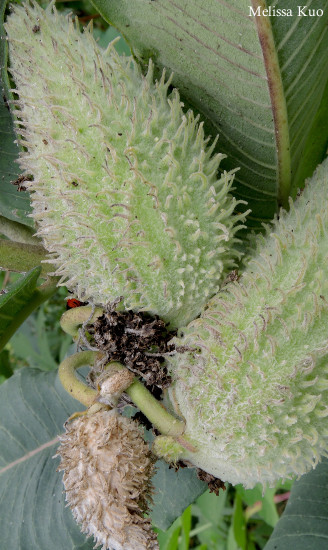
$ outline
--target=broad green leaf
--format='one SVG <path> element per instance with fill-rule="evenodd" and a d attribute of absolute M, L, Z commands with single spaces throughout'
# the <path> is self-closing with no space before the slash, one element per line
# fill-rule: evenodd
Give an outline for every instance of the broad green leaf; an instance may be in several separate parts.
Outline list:
<path fill-rule="evenodd" d="M 55 453 L 58 444 L 57 435 L 63 432 L 63 423 L 74 411 L 84 409 L 81 405 L 70 397 L 62 388 L 54 372 L 43 372 L 29 368 L 22 368 L 0 386 L 0 548 L 47 550 L 63 549 L 70 550 L 92 548 L 92 544 L 83 545 L 85 540 L 71 516 L 70 512 L 65 506 L 61 476 L 55 471 L 59 461 L 51 458 Z M 160 472 L 156 474 L 155 514 L 158 518 L 161 512 L 164 519 L 155 521 L 157 525 L 161 524 L 166 527 L 180 514 L 193 489 L 195 495 L 195 480 L 183 470 L 177 475 L 164 464 L 158 463 Z M 161 498 L 164 494 L 166 503 L 170 489 L 173 485 L 172 473 L 181 493 L 186 492 L 179 501 L 176 497 L 177 488 L 171 495 L 173 511 L 162 508 Z M 198 493 L 204 490 L 204 484 L 198 480 Z M 15 517 L 15 530 L 10 520 Z"/>
<path fill-rule="evenodd" d="M 308 138 L 322 99 L 328 75 L 328 0 L 321 1 L 322 17 L 298 17 L 298 0 L 267 0 L 232 0 L 226 1 L 208 0 L 204 2 L 197 0 L 158 0 L 154 1 L 136 0 L 91 0 L 106 20 L 116 26 L 127 40 L 137 59 L 145 65 L 151 56 L 159 72 L 164 67 L 174 72 L 173 84 L 179 88 L 182 97 L 205 117 L 214 132 L 220 135 L 218 149 L 227 154 L 225 169 L 241 167 L 236 176 L 235 195 L 248 201 L 252 212 L 248 223 L 256 227 L 261 221 L 271 219 L 280 204 L 285 205 L 294 183 L 293 179 L 301 160 L 312 145 Z M 272 5 L 291 10 L 294 15 L 282 17 L 250 16 L 250 5 L 255 9 Z M 321 155 L 328 136 L 327 112 L 323 110 L 319 113 L 323 129 L 316 137 L 316 149 Z M 303 184 L 304 177 L 313 171 L 318 161 L 317 153 L 297 175 L 297 185 Z M 313 0 L 307 3 L 308 9 L 319 7 Z"/>
<path fill-rule="evenodd" d="M 24 309 L 25 309 L 32 298 L 36 288 L 36 284 L 41 271 L 41 267 L 36 267 L 18 280 L 9 287 L 6 293 L 0 296 L 0 349 L 5 345 L 8 340 L 8 334 L 12 335 L 14 331 L 19 325 L 17 322 Z"/>
<path fill-rule="evenodd" d="M 302 476 L 299 480 L 294 483 L 285 511 L 277 524 L 269 541 L 264 550 L 326 550 L 328 546 L 328 460 L 324 459 L 314 470 L 307 474 Z"/>
<path fill-rule="evenodd" d="M 205 483 L 199 480 L 194 469 L 185 468 L 176 472 L 172 469 L 169 469 L 168 465 L 161 461 L 156 462 L 156 472 L 152 479 L 155 489 L 151 514 L 152 520 L 155 526 L 163 530 L 168 529 L 175 519 L 181 515 L 183 511 L 203 493 L 207 487 Z"/>
<path fill-rule="evenodd" d="M 63 492 L 62 475 L 55 471 L 60 459 L 53 459 L 58 443 L 57 435 L 63 432 L 63 423 L 75 411 L 83 408 L 79 403 L 71 398 L 62 388 L 54 372 L 44 373 L 31 369 L 21 369 L 0 387 L 0 548 L 8 550 L 92 550 L 93 544 L 92 540 L 86 541 L 75 522 L 69 509 L 65 507 L 65 500 Z"/>
<path fill-rule="evenodd" d="M 295 177 L 293 183 L 293 194 L 302 187 L 304 179 L 312 176 L 313 170 L 313 166 L 320 164 L 322 160 L 326 155 L 328 151 L 328 139 L 326 130 L 328 122 L 328 82 L 327 82 L 323 96 L 319 108 L 308 136 L 304 151 L 305 151 L 296 170 Z"/>
<path fill-rule="evenodd" d="M 57 279 L 51 278 L 42 285 L 37 287 L 37 283 L 41 270 L 40 266 L 31 270 L 7 288 L 5 294 L 0 295 L 0 351 L 19 327 L 35 309 L 55 293 Z"/>
<path fill-rule="evenodd" d="M 24 191 L 19 192 L 16 186 L 11 183 L 16 180 L 20 173 L 20 170 L 16 161 L 18 157 L 19 149 L 17 145 L 14 141 L 16 139 L 13 128 L 13 122 L 8 105 L 8 100 L 11 98 L 9 90 L 10 87 L 6 70 L 7 66 L 7 44 L 4 39 L 5 33 L 3 26 L 3 20 L 7 3 L 6 0 L 0 0 L 0 9 L 0 72 L 0 144 L 0 214 L 12 220 L 18 221 L 26 225 L 33 226 L 33 220 L 27 216 L 31 211 L 28 193 Z"/>

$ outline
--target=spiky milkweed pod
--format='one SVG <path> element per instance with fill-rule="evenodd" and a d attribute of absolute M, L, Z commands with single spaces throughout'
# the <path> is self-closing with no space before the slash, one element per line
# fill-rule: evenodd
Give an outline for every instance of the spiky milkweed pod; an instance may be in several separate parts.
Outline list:
<path fill-rule="evenodd" d="M 22 7 L 15 5 L 6 25 L 9 42 L 11 72 L 16 83 L 19 99 L 16 103 L 21 143 L 28 150 L 20 156 L 21 167 L 35 178 L 27 186 L 32 193 L 33 217 L 38 222 L 40 235 L 61 278 L 60 283 L 75 291 L 77 298 L 103 304 L 123 295 L 125 307 L 157 314 L 173 326 L 184 324 L 198 315 L 208 298 L 214 294 L 223 275 L 232 269 L 237 255 L 235 234 L 244 215 L 233 215 L 237 202 L 229 193 L 234 175 L 226 172 L 217 180 L 217 171 L 223 155 L 213 153 L 216 141 L 209 147 L 201 125 L 191 111 L 184 115 L 177 90 L 168 96 L 169 80 L 165 81 L 165 75 L 154 83 L 152 62 L 145 77 L 133 59 L 118 56 L 112 43 L 105 52 L 97 46 L 89 29 L 81 34 L 70 19 L 57 13 L 53 7 L 43 10 L 33 2 Z"/>
<path fill-rule="evenodd" d="M 328 159 L 318 169 L 295 204 L 291 204 L 289 213 L 282 212 L 265 236 L 258 239 L 258 247 L 239 282 L 231 283 L 211 300 L 201 317 L 190 323 L 176 343 L 190 347 L 192 351 L 169 358 L 176 381 L 171 392 L 171 398 L 178 412 L 186 419 L 187 427 L 184 435 L 198 450 L 194 453 L 180 453 L 197 466 L 223 480 L 251 487 L 258 482 L 272 485 L 279 479 L 302 474 L 317 464 L 321 457 L 328 454 L 328 197 Z"/>
<path fill-rule="evenodd" d="M 69 424 L 61 440 L 57 456 L 62 457 L 59 469 L 64 471 L 63 479 L 67 501 L 77 522 L 82 525 L 82 531 L 96 540 L 97 547 L 102 545 L 103 550 L 154 550 L 159 548 L 154 533 L 151 528 L 151 520 L 143 515 L 147 510 L 147 501 L 151 493 L 150 477 L 154 471 L 148 447 L 142 437 L 137 424 L 133 421 L 117 414 L 115 410 L 110 411 L 104 410 L 95 413 L 81 416 Z"/>

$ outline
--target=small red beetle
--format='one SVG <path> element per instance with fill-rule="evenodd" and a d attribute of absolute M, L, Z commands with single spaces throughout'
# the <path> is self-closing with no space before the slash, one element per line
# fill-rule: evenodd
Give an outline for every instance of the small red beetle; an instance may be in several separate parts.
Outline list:
<path fill-rule="evenodd" d="M 83 306 L 88 304 L 86 302 L 82 302 L 75 298 L 69 298 L 67 301 L 66 308 L 67 310 L 73 308 Z"/>

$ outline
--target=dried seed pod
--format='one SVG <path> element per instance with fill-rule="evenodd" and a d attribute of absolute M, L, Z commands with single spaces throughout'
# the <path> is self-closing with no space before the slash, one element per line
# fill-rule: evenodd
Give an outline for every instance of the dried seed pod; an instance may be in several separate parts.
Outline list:
<path fill-rule="evenodd" d="M 154 550 L 159 549 L 155 534 L 151 528 L 151 520 L 143 515 L 148 509 L 147 503 L 151 494 L 151 485 L 150 478 L 153 472 L 153 465 L 148 447 L 142 437 L 137 424 L 133 421 L 117 414 L 116 410 L 102 410 L 93 414 L 87 414 L 79 417 L 68 425 L 61 441 L 57 456 L 62 457 L 59 469 L 64 471 L 63 479 L 67 501 L 77 522 L 82 525 L 82 531 L 89 536 L 93 535 L 97 545 L 109 550 Z"/>
<path fill-rule="evenodd" d="M 206 302 L 217 290 L 222 277 L 232 269 L 238 256 L 235 234 L 245 216 L 232 214 L 238 202 L 229 194 L 234 174 L 225 172 L 217 180 L 217 170 L 224 155 L 213 154 L 215 143 L 209 147 L 201 125 L 190 110 L 185 115 L 176 89 L 168 98 L 169 81 L 164 76 L 153 84 L 152 63 L 145 77 L 133 58 L 119 57 L 112 44 L 105 52 L 99 48 L 88 30 L 81 34 L 69 19 L 57 13 L 51 6 L 45 11 L 33 2 L 22 7 L 16 5 L 6 23 L 12 73 L 19 97 L 15 114 L 20 118 L 19 135 L 26 150 L 20 157 L 21 167 L 35 178 L 27 186 L 32 192 L 33 215 L 39 226 L 39 232 L 63 283 L 82 301 L 104 304 L 123 295 L 125 308 L 157 314 L 172 327 L 187 323 L 198 315 Z"/>
<path fill-rule="evenodd" d="M 328 160 L 325 160 L 308 183 L 303 193 L 287 212 L 282 212 L 265 237 L 259 237 L 257 250 L 239 281 L 231 282 L 211 300 L 201 317 L 180 331 L 185 335 L 175 343 L 189 346 L 195 350 L 168 358 L 175 376 L 175 384 L 169 391 L 177 410 L 186 420 L 187 428 L 183 436 L 199 449 L 194 453 L 183 451 L 179 458 L 185 458 L 204 470 L 223 480 L 251 487 L 258 482 L 272 485 L 279 479 L 303 474 L 316 465 L 320 459 L 328 454 L 328 239 Z"/>

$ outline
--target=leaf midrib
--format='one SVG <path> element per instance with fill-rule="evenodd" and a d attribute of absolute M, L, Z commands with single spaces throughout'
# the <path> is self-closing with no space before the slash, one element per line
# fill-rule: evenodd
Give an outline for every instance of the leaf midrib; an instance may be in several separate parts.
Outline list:
<path fill-rule="evenodd" d="M 263 54 L 264 65 L 266 70 L 273 115 L 273 120 L 275 131 L 277 162 L 278 201 L 281 206 L 288 208 L 288 198 L 290 193 L 291 181 L 291 165 L 290 142 L 287 107 L 277 49 L 274 38 L 271 24 L 268 17 L 256 16 L 255 23 L 257 27 L 258 35 Z M 264 0 L 252 0 L 252 4 L 254 11 L 259 7 L 261 11 L 267 7 Z"/>
<path fill-rule="evenodd" d="M 30 451 L 18 459 L 8 464 L 3 468 L 0 471 L 0 476 L 7 471 L 19 464 L 28 460 L 45 449 L 50 447 L 58 443 L 59 441 L 59 436 L 55 436 L 57 437 L 49 441 Z"/>

